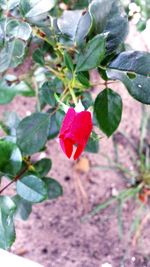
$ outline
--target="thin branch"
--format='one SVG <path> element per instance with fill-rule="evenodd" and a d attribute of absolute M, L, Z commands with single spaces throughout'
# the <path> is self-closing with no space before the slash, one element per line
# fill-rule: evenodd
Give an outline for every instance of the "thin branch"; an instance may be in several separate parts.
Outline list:
<path fill-rule="evenodd" d="M 22 175 L 28 170 L 28 166 L 27 166 L 21 171 L 20 172 L 20 173 L 14 177 L 15 178 L 0 190 L 0 194 L 5 190 L 12 184 L 21 178 Z"/>

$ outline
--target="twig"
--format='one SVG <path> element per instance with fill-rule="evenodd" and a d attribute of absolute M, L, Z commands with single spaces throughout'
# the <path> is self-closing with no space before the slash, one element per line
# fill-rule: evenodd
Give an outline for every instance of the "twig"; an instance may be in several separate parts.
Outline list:
<path fill-rule="evenodd" d="M 22 175 L 28 170 L 28 166 L 26 166 L 19 174 L 15 176 L 15 178 L 0 190 L 0 194 L 5 190 L 12 184 L 21 178 Z"/>
<path fill-rule="evenodd" d="M 96 83 L 92 83 L 91 86 L 105 85 L 106 88 L 108 84 L 114 84 L 120 82 L 118 81 L 106 81 L 104 82 Z"/>

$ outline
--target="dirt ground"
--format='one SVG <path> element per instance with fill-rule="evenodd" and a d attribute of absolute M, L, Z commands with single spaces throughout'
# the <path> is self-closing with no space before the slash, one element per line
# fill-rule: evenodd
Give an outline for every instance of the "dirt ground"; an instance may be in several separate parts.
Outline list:
<path fill-rule="evenodd" d="M 57 141 L 50 141 L 45 155 L 53 160 L 53 165 L 49 175 L 57 180 L 63 185 L 64 191 L 64 195 L 58 199 L 53 201 L 48 201 L 34 206 L 33 211 L 29 218 L 26 222 L 16 221 L 16 241 L 11 250 L 12 252 L 41 263 L 45 267 L 135 267 L 150 267 L 150 234 L 149 221 L 145 226 L 140 239 L 135 248 L 133 248 L 128 233 L 136 212 L 136 208 L 134 202 L 130 201 L 125 204 L 123 208 L 123 213 L 124 231 L 122 239 L 119 239 L 117 214 L 113 205 L 85 222 L 81 222 L 82 216 L 100 203 L 111 197 L 113 191 L 119 191 L 126 186 L 125 182 L 114 171 L 95 168 L 95 165 L 106 163 L 102 153 L 113 157 L 112 139 L 103 138 L 100 142 L 100 150 L 99 154 L 83 153 L 82 158 L 87 158 L 89 163 L 89 168 L 84 172 L 79 174 L 75 169 L 75 164 L 73 160 L 68 160 L 62 152 Z M 141 115 L 141 104 L 130 97 L 125 88 L 119 82 L 111 87 L 121 94 L 124 103 L 122 121 L 118 129 L 138 138 Z M 16 97 L 10 105 L 0 106 L 0 115 L 4 110 L 15 110 L 24 117 L 31 109 L 31 99 L 27 99 L 22 97 Z M 129 35 L 128 41 L 135 49 L 146 50 L 144 38 L 137 34 L 133 28 Z M 125 164 L 129 165 L 126 154 L 121 146 L 122 160 Z M 79 195 L 79 188 L 81 182 L 83 189 L 82 196 Z M 99 87 L 94 93 L 101 89 Z M 122 261 L 125 256 L 124 265 Z M 112 265 L 106 265 L 107 262 Z"/>

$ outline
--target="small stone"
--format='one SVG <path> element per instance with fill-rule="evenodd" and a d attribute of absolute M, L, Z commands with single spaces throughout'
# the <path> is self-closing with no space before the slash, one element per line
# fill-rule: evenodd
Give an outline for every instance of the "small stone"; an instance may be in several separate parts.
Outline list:
<path fill-rule="evenodd" d="M 114 267 L 109 263 L 104 263 L 100 266 L 103 267 Z"/>
<path fill-rule="evenodd" d="M 117 189 L 116 188 L 112 188 L 112 192 L 111 193 L 113 197 L 114 197 L 118 196 L 119 193 Z"/>

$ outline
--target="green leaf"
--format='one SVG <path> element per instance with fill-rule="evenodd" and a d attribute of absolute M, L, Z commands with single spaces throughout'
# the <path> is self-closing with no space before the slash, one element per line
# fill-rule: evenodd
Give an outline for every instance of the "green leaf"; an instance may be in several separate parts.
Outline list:
<path fill-rule="evenodd" d="M 32 55 L 32 57 L 34 61 L 42 66 L 44 66 L 45 63 L 44 58 L 44 54 L 42 50 L 38 48 L 39 49 L 36 49 Z"/>
<path fill-rule="evenodd" d="M 64 54 L 64 60 L 65 64 L 69 71 L 70 70 L 72 73 L 74 69 L 74 67 L 73 62 L 71 57 L 66 51 Z"/>
<path fill-rule="evenodd" d="M 34 175 L 27 175 L 29 176 L 25 176 L 21 179 L 17 181 L 17 187 L 16 185 L 17 193 L 19 196 L 27 201 L 34 203 L 37 203 L 42 201 L 46 199 L 47 199 L 47 189 L 44 182 L 41 179 Z"/>
<path fill-rule="evenodd" d="M 31 0 L 33 1 L 27 0 L 20 0 L 20 10 L 21 12 L 26 18 L 33 17 L 40 15 L 52 9 L 55 5 L 56 1 L 54 0 Z"/>
<path fill-rule="evenodd" d="M 31 86 L 27 81 L 21 81 L 20 83 L 14 84 L 12 86 L 12 90 L 15 91 L 16 96 L 17 95 L 21 95 L 27 97 L 31 97 L 35 96 L 35 92 Z"/>
<path fill-rule="evenodd" d="M 25 42 L 19 39 L 15 39 L 12 41 L 6 42 L 5 47 L 1 50 L 0 55 L 0 72 L 4 72 L 6 70 L 10 67 L 15 67 L 22 63 L 23 58 L 25 53 L 25 49 L 26 45 Z"/>
<path fill-rule="evenodd" d="M 62 85 L 61 81 L 56 78 L 50 81 L 44 82 L 44 84 L 42 86 L 39 91 L 39 96 L 41 104 L 44 102 L 44 103 L 48 104 L 53 107 L 56 106 L 56 100 L 54 96 L 54 93 L 58 92 L 59 94 L 61 91 Z"/>
<path fill-rule="evenodd" d="M 16 206 L 15 215 L 14 213 L 15 217 L 16 218 L 24 220 L 27 220 L 32 210 L 32 204 L 29 202 L 25 200 L 18 195 L 14 195 L 16 196 L 12 197 L 12 199 L 14 202 Z"/>
<path fill-rule="evenodd" d="M 90 78 L 85 75 L 84 75 L 83 71 L 82 73 L 77 73 L 77 78 L 80 83 L 86 88 L 90 88 L 91 86 L 90 82 Z"/>
<path fill-rule="evenodd" d="M 82 103 L 85 108 L 86 109 L 87 109 L 91 106 L 93 106 L 93 100 L 91 94 L 92 93 L 85 91 L 87 92 L 82 93 Z"/>
<path fill-rule="evenodd" d="M 58 110 L 58 111 L 54 113 L 51 117 L 50 125 L 49 128 L 48 139 L 52 139 L 56 137 L 58 135 L 60 128 L 62 124 L 62 122 L 64 118 L 65 113 L 61 110 Z M 55 111 L 53 110 L 55 109 L 51 109 L 51 112 Z"/>
<path fill-rule="evenodd" d="M 56 122 L 58 126 L 58 128 L 59 130 L 62 124 L 62 120 L 63 121 L 65 115 L 64 111 L 60 110 L 59 110 L 55 113 L 56 115 Z"/>
<path fill-rule="evenodd" d="M 24 153 L 25 154 L 30 155 L 39 151 L 42 149 L 45 144 L 47 140 L 48 132 L 50 122 L 50 118 L 49 115 L 50 114 L 37 112 L 38 113 L 31 114 L 33 115 L 27 117 L 22 120 L 17 128 L 17 143 L 20 148 Z"/>
<path fill-rule="evenodd" d="M 47 177 L 48 178 L 43 178 L 43 180 L 47 186 L 48 190 L 48 199 L 54 199 L 58 198 L 58 197 L 63 195 L 63 189 L 62 187 L 55 179 Z"/>
<path fill-rule="evenodd" d="M 76 72 L 89 70 L 94 68 L 98 67 L 101 62 L 104 58 L 105 52 L 105 36 L 103 35 L 98 35 L 93 38 L 93 39 L 88 42 L 84 50 L 84 51 L 79 53 L 78 58 L 76 69 Z"/>
<path fill-rule="evenodd" d="M 51 160 L 47 158 L 44 158 L 38 161 L 34 164 L 34 167 L 37 173 L 42 177 L 44 177 L 50 170 L 52 165 L 52 161 Z"/>
<path fill-rule="evenodd" d="M 15 204 L 11 199 L 10 197 L 6 196 L 0 196 L 0 248 L 5 249 L 9 249 L 15 240 L 15 230 L 13 220 L 13 216 L 16 208 Z"/>
<path fill-rule="evenodd" d="M 80 20 L 82 14 L 82 10 L 75 10 L 73 11 L 67 10 L 65 11 L 64 11 L 62 16 L 57 20 L 57 24 L 59 29 L 62 34 L 67 36 L 68 38 L 74 42 L 76 34 L 77 27 Z"/>
<path fill-rule="evenodd" d="M 1 122 L 0 123 L 2 125 L 2 129 L 4 125 L 5 129 L 6 130 L 8 135 L 15 137 L 16 135 L 16 129 L 20 121 L 19 117 L 18 116 L 15 112 L 5 112 L 4 115 L 3 121 Z"/>
<path fill-rule="evenodd" d="M 92 135 L 91 135 L 85 148 L 85 151 L 93 153 L 98 153 L 99 149 L 99 139 L 96 133 L 94 132 L 92 132 Z"/>
<path fill-rule="evenodd" d="M 122 101 L 120 95 L 108 88 L 107 88 L 97 95 L 94 106 L 94 110 L 96 117 L 98 123 L 100 128 L 108 137 L 112 135 L 112 134 L 117 128 L 121 120 L 122 110 Z"/>
<path fill-rule="evenodd" d="M 0 171 L 4 173 L 9 174 L 15 175 L 20 169 L 22 164 L 22 158 L 21 153 L 18 147 L 13 143 L 9 141 L 4 140 L 0 140 Z"/>
<path fill-rule="evenodd" d="M 120 1 L 116 0 L 93 0 L 89 6 L 89 12 L 93 20 L 93 26 L 94 32 L 95 34 L 106 33 L 109 35 L 107 37 L 106 50 L 109 55 L 111 53 L 118 48 L 118 47 L 124 40 L 128 32 L 128 21 L 127 16 L 124 11 L 120 5 Z"/>
<path fill-rule="evenodd" d="M 57 31 L 60 30 L 59 35 L 61 32 L 64 38 L 67 37 L 73 43 L 78 46 L 82 46 L 85 43 L 87 35 L 88 35 L 91 29 L 92 25 L 92 19 L 89 13 L 90 12 L 83 12 L 83 10 L 65 10 L 60 18 L 57 19 L 57 24 L 58 28 Z"/>
<path fill-rule="evenodd" d="M 23 39 L 21 40 L 27 41 L 30 37 L 32 32 L 32 28 L 31 27 L 28 23 L 24 22 L 19 22 L 18 20 L 14 19 L 10 19 L 7 24 L 6 27 L 6 33 L 9 38 L 15 37 L 16 38 Z"/>
<path fill-rule="evenodd" d="M 86 12 L 84 15 L 82 12 L 82 16 L 81 16 L 79 21 L 77 25 L 75 37 L 75 41 L 77 45 L 78 46 L 82 46 L 84 43 L 86 38 L 91 30 L 92 24 L 92 19 L 89 13 L 90 12 Z"/>
<path fill-rule="evenodd" d="M 128 73 L 122 71 L 116 70 L 107 69 L 107 74 L 110 79 L 116 80 L 120 80 L 126 87 L 130 95 L 134 98 L 140 102 L 144 104 L 150 104 L 150 77 L 146 77 L 142 75 L 137 74 L 136 76 L 132 78 Z"/>
<path fill-rule="evenodd" d="M 7 85 L 6 81 L 2 80 L 0 82 L 0 105 L 5 104 L 6 104 L 12 101 L 16 94 L 12 87 Z"/>
<path fill-rule="evenodd" d="M 0 0 L 0 5 L 1 9 L 6 10 L 8 11 L 13 9 L 18 5 L 20 0 L 9 0 L 9 2 L 6 0 Z"/>
<path fill-rule="evenodd" d="M 59 131 L 59 127 L 56 121 L 56 113 L 52 115 L 51 118 L 50 122 L 48 135 L 48 139 L 52 139 L 56 137 L 58 135 Z"/>
<path fill-rule="evenodd" d="M 35 94 L 33 90 L 24 82 L 22 81 L 19 83 L 12 83 L 10 86 L 9 83 L 5 81 L 7 80 L 1 80 L 0 83 L 0 105 L 6 104 L 11 102 L 16 95 L 30 96 L 34 96 Z"/>
<path fill-rule="evenodd" d="M 150 75 L 150 53 L 146 52 L 134 51 L 126 51 L 128 52 L 123 52 L 118 55 L 109 65 L 108 67 L 111 69 L 115 69 L 124 71 L 128 72 L 129 71 L 137 73 L 145 76 Z"/>

